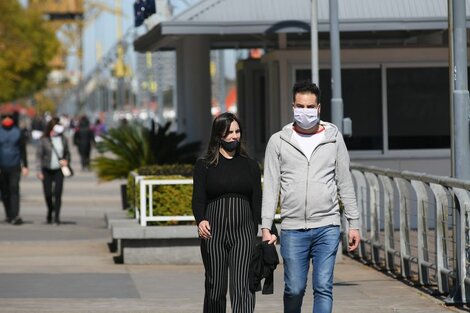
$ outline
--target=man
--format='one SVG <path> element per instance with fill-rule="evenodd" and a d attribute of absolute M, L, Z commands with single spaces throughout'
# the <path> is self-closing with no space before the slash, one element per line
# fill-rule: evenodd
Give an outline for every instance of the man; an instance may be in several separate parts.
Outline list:
<path fill-rule="evenodd" d="M 20 189 L 19 185 L 21 173 L 24 176 L 28 175 L 28 167 L 26 149 L 26 139 L 22 131 L 17 127 L 11 114 L 3 114 L 0 129 L 0 187 L 2 200 L 6 214 L 6 222 L 16 225 L 21 225 L 23 222 L 19 215 L 19 207 L 20 201 L 19 197 Z"/>
<path fill-rule="evenodd" d="M 360 241 L 358 226 L 359 217 L 351 175 L 349 169 L 349 156 L 342 135 L 335 125 L 320 120 L 320 90 L 316 85 L 309 82 L 297 82 L 293 88 L 293 105 L 294 122 L 287 125 L 280 131 L 271 136 L 266 149 L 264 168 L 264 182 L 262 212 L 262 233 L 263 241 L 275 242 L 277 238 L 269 232 L 277 208 L 280 190 L 281 224 L 281 252 L 284 262 L 284 313 L 300 313 L 305 290 L 310 259 L 313 266 L 312 281 L 314 297 L 313 313 L 325 313 L 332 312 L 332 293 L 335 258 L 340 238 L 340 198 L 344 208 L 344 213 L 349 223 L 349 251 L 356 249 Z"/>

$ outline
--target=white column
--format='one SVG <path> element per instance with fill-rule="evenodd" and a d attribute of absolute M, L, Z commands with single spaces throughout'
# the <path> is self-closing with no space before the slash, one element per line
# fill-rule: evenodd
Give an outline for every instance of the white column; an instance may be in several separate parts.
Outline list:
<path fill-rule="evenodd" d="M 184 132 L 187 136 L 186 142 L 202 141 L 201 150 L 206 151 L 209 139 L 212 122 L 211 111 L 211 89 L 210 66 L 210 47 L 209 40 L 198 36 L 184 37 L 178 45 L 176 54 L 177 58 L 177 126 L 178 132 Z"/>

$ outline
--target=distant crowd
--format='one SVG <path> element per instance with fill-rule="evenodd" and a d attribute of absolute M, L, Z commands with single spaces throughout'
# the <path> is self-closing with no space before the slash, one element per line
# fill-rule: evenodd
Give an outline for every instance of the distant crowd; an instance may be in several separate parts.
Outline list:
<path fill-rule="evenodd" d="M 20 177 L 29 175 L 29 168 L 27 148 L 27 143 L 30 142 L 36 150 L 36 177 L 42 182 L 44 195 L 47 208 L 46 223 L 60 225 L 60 211 L 64 177 L 73 175 L 73 171 L 70 165 L 70 159 L 69 138 L 74 144 L 79 152 L 82 171 L 90 171 L 90 156 L 92 148 L 96 143 L 101 141 L 103 135 L 108 131 L 105 124 L 99 117 L 92 125 L 87 116 L 74 117 L 72 118 L 67 115 L 56 117 L 46 114 L 42 116 L 36 116 L 31 119 L 23 117 L 17 112 L 2 112 L 1 116 L 0 139 L 0 189 L 1 197 L 5 210 L 5 222 L 14 225 L 22 225 L 23 221 L 20 216 Z"/>
<path fill-rule="evenodd" d="M 90 156 L 92 147 L 98 142 L 102 141 L 102 137 L 107 131 L 107 126 L 101 118 L 97 118 L 92 125 L 87 115 L 72 117 L 66 114 L 63 114 L 58 117 L 60 125 L 64 126 L 64 135 L 72 140 L 73 144 L 77 147 L 80 157 L 82 170 L 90 170 Z M 41 116 L 36 116 L 30 120 L 29 127 L 27 127 L 27 123 L 25 123 L 24 128 L 29 139 L 34 144 L 43 136 L 46 125 L 53 117 L 48 114 Z"/>

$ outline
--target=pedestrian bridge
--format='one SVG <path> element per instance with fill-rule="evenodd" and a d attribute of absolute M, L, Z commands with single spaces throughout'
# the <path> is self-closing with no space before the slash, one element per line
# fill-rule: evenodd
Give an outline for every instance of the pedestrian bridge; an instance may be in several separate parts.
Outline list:
<path fill-rule="evenodd" d="M 362 241 L 357 253 L 351 256 L 360 261 L 442 299 L 448 305 L 464 304 L 470 302 L 470 280 L 468 271 L 470 235 L 469 237 L 470 182 L 444 177 L 406 171 L 396 171 L 352 163 L 351 169 L 355 187 L 361 219 L 360 226 Z M 152 200 L 145 197 L 152 194 L 152 187 L 164 184 L 192 184 L 191 180 L 146 180 L 142 177 L 135 176 L 135 182 L 140 185 L 140 203 L 136 203 L 137 218 L 142 226 L 146 226 L 148 221 L 179 220 L 190 220 L 190 216 L 173 217 L 153 216 Z M 343 247 L 347 247 L 347 239 L 344 235 Z M 344 220 L 343 228 L 348 227 Z"/>
<path fill-rule="evenodd" d="M 191 265 L 154 264 L 142 265 L 115 264 L 107 245 L 110 240 L 109 230 L 105 228 L 104 214 L 122 212 L 119 187 L 121 182 L 98 183 L 93 172 L 77 172 L 73 178 L 66 180 L 63 201 L 63 225 L 57 227 L 44 224 L 46 210 L 39 181 L 32 175 L 21 180 L 21 214 L 26 223 L 20 226 L 0 224 L 0 312 L 95 312 L 99 313 L 118 312 L 168 312 L 189 313 L 202 311 L 204 272 L 201 264 Z M 362 220 L 361 229 L 363 241 L 358 252 L 353 257 L 343 256 L 335 269 L 334 312 L 372 313 L 381 312 L 468 312 L 468 306 L 447 306 L 468 301 L 468 203 L 469 182 L 408 172 L 398 172 L 353 164 L 352 169 Z M 273 295 L 257 295 L 256 312 L 282 312 L 283 269 L 280 265 L 275 274 L 275 289 Z M 311 312 L 312 298 L 310 283 L 303 304 L 303 312 Z"/>

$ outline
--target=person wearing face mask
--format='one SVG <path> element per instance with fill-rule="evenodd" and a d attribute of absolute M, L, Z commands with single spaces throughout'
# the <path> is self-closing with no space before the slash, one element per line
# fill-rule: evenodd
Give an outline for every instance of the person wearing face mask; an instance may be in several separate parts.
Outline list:
<path fill-rule="evenodd" d="M 313 266 L 312 281 L 314 300 L 313 313 L 332 313 L 333 298 L 332 293 L 335 259 L 340 239 L 340 198 L 344 209 L 344 214 L 349 223 L 349 241 L 348 250 L 352 251 L 357 248 L 360 241 L 357 204 L 349 167 L 349 156 L 342 135 L 335 125 L 320 120 L 320 90 L 314 83 L 304 81 L 295 83 L 293 89 L 293 101 L 292 105 L 294 122 L 284 126 L 282 130 L 271 136 L 265 152 L 263 201 L 262 206 L 262 238 L 272 243 L 277 239 L 270 232 L 280 193 L 281 223 L 281 253 L 284 263 L 284 313 L 300 312 L 305 291 L 310 260 Z"/>
<path fill-rule="evenodd" d="M 208 149 L 204 157 L 198 159 L 194 167 L 192 205 L 193 213 L 197 224 L 201 251 L 205 272 L 205 291 L 203 312 L 213 312 L 222 313 L 226 312 L 226 295 L 229 284 L 232 312 L 243 313 L 252 313 L 255 305 L 255 294 L 249 290 L 249 267 L 254 246 L 256 236 L 261 219 L 261 178 L 258 163 L 248 157 L 242 144 L 243 134 L 240 122 L 236 116 L 230 113 L 223 113 L 214 119 Z M 270 225 L 274 238 L 277 234 L 275 228 Z"/>
<path fill-rule="evenodd" d="M 59 122 L 59 118 L 54 117 L 47 123 L 44 134 L 41 138 L 37 147 L 36 154 L 37 172 L 36 177 L 42 181 L 44 195 L 47 207 L 46 223 L 60 225 L 61 221 L 60 218 L 61 202 L 64 177 L 61 170 L 61 166 L 67 166 L 70 162 L 70 152 L 67 140 L 63 135 L 64 127 Z"/>
<path fill-rule="evenodd" d="M 23 132 L 17 126 L 12 114 L 4 114 L 2 117 L 0 131 L 0 188 L 2 201 L 5 209 L 6 215 L 5 221 L 13 225 L 20 225 L 24 222 L 19 215 L 20 207 L 20 179 L 21 175 L 28 176 L 28 166 L 26 148 L 26 143 L 27 139 Z"/>

